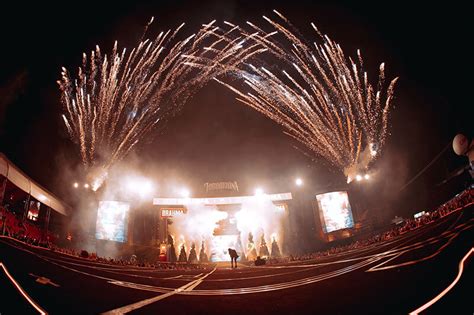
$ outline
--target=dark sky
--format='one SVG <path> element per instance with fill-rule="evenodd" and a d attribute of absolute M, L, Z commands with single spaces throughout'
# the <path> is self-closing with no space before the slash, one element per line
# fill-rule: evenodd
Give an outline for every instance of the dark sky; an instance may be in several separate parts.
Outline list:
<path fill-rule="evenodd" d="M 1 57 L 0 62 L 0 150 L 35 180 L 60 196 L 66 197 L 69 186 L 64 184 L 65 173 L 80 162 L 76 148 L 68 139 L 60 117 L 61 107 L 57 83 L 61 65 L 73 70 L 80 65 L 82 51 L 90 51 L 98 43 L 104 51 L 109 51 L 115 38 L 126 47 L 135 44 L 150 16 L 155 16 L 154 30 L 178 26 L 183 21 L 188 22 L 183 33 L 190 34 L 201 24 L 215 19 L 243 23 L 248 20 L 264 25 L 261 15 L 271 15 L 272 9 L 279 9 L 308 39 L 314 39 L 308 23 L 315 22 L 321 30 L 340 43 L 348 55 L 354 55 L 356 49 L 361 48 L 367 68 L 373 76 L 380 62 L 386 62 L 387 77 L 400 76 L 391 118 L 391 134 L 383 155 L 374 166 L 379 176 L 363 190 L 381 207 L 409 213 L 413 208 L 427 204 L 439 188 L 435 186 L 450 172 L 467 162 L 449 150 L 418 180 L 401 192 L 400 188 L 450 142 L 456 133 L 463 132 L 472 136 L 472 102 L 470 98 L 472 79 L 469 75 L 471 57 L 468 9 L 448 3 L 379 2 L 375 4 L 304 1 L 250 1 L 130 1 L 124 4 L 110 3 L 65 2 L 60 5 L 41 3 L 33 5 L 19 1 L 7 6 L 3 1 L 0 10 Z M 206 181 L 238 180 L 244 193 L 252 192 L 256 185 L 263 185 L 268 192 L 290 191 L 295 176 L 305 177 L 307 191 L 314 192 L 323 186 L 343 180 L 342 175 L 323 162 L 313 162 L 294 148 L 295 142 L 284 135 L 280 127 L 256 112 L 236 102 L 232 93 L 212 82 L 186 104 L 180 115 L 169 122 L 167 128 L 143 144 L 133 158 L 140 168 L 155 175 L 162 186 L 169 182 L 183 182 L 198 191 Z M 451 193 L 458 187 L 444 189 Z"/>

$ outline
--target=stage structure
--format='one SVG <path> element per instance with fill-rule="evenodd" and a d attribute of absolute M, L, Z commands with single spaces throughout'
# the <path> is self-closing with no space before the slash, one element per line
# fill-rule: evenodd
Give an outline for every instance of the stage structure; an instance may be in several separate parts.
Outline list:
<path fill-rule="evenodd" d="M 201 255 L 205 254 L 212 261 L 216 262 L 229 260 L 227 248 L 232 248 L 236 249 L 241 259 L 255 259 L 257 255 L 263 256 L 280 255 L 280 250 L 284 237 L 284 227 L 288 213 L 288 201 L 292 199 L 291 193 L 269 194 L 250 196 L 238 196 L 238 186 L 236 182 L 221 182 L 219 183 L 205 183 L 205 190 L 208 197 L 198 198 L 153 198 L 153 205 L 158 206 L 158 211 L 160 216 L 158 229 L 162 252 L 165 244 L 170 248 L 172 241 L 174 250 L 182 256 L 195 246 L 195 250 L 201 249 Z M 270 246 L 278 250 L 269 251 Z M 167 261 L 173 254 L 168 253 Z M 168 235 L 172 236 L 171 240 Z"/>

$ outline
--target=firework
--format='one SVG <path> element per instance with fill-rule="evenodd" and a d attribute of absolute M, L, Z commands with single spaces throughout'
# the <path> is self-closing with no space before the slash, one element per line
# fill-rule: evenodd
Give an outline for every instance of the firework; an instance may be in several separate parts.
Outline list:
<path fill-rule="evenodd" d="M 314 24 L 312 24 L 319 40 L 310 45 L 298 33 L 284 16 L 274 11 L 284 22 L 280 23 L 264 17 L 274 30 L 268 34 L 259 27 L 247 21 L 251 32 L 238 28 L 248 40 L 259 44 L 285 64 L 287 69 L 280 72 L 272 72 L 265 67 L 249 64 L 247 68 L 239 71 L 239 77 L 243 78 L 246 85 L 250 92 L 245 92 L 241 89 L 217 79 L 216 80 L 238 94 L 238 100 L 260 112 L 284 127 L 287 134 L 306 146 L 312 152 L 311 156 L 322 157 L 343 171 L 350 182 L 358 172 L 364 170 L 379 154 L 387 136 L 388 118 L 393 96 L 393 92 L 397 78 L 393 79 L 387 88 L 385 84 L 384 63 L 380 65 L 377 85 L 372 84 L 363 68 L 363 59 L 357 50 L 357 60 L 347 58 L 339 44 L 335 42 L 326 35 L 321 34 Z M 276 33 L 282 35 L 284 42 L 275 40 Z"/>
<path fill-rule="evenodd" d="M 64 109 L 63 120 L 71 139 L 78 144 L 83 163 L 87 167 L 94 190 L 98 188 L 106 178 L 108 169 L 123 157 L 154 128 L 160 126 L 177 112 L 194 92 L 214 77 L 236 68 L 244 61 L 265 50 L 258 44 L 247 45 L 245 39 L 231 30 L 223 33 L 213 22 L 203 25 L 198 32 L 182 40 L 178 40 L 178 34 L 184 23 L 176 29 L 162 32 L 153 40 L 140 40 L 137 46 L 129 51 L 124 47 L 120 52 L 116 41 L 110 56 L 103 55 L 98 45 L 89 55 L 84 52 L 82 66 L 78 69 L 77 78 L 73 78 L 63 66 L 59 85 L 61 90 Z M 146 27 L 144 35 L 152 22 L 153 17 Z M 205 67 L 193 66 L 197 62 Z"/>

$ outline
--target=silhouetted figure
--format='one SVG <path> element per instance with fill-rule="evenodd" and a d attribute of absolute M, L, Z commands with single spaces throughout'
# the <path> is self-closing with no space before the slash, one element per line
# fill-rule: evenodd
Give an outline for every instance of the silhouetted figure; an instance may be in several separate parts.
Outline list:
<path fill-rule="evenodd" d="M 236 251 L 236 250 L 229 248 L 228 247 L 228 252 L 231 258 L 231 268 L 234 268 L 234 261 L 235 263 L 235 268 L 237 268 L 237 259 L 239 256 Z"/>
<path fill-rule="evenodd" d="M 250 260 L 255 260 L 257 256 L 257 252 L 255 246 L 255 244 L 253 239 L 253 235 L 250 231 L 248 237 L 247 254 L 247 258 L 250 262 Z"/>
<path fill-rule="evenodd" d="M 174 240 L 172 236 L 170 235 L 168 235 L 168 244 L 170 245 L 169 249 L 168 260 L 169 262 L 173 262 L 173 263 L 177 261 L 177 257 L 175 248 L 174 247 Z"/>
<path fill-rule="evenodd" d="M 205 262 L 204 263 L 208 262 L 208 257 L 206 253 L 205 252 L 205 245 L 203 240 L 202 243 L 199 256 L 199 260 L 201 263 Z"/>
<path fill-rule="evenodd" d="M 197 263 L 198 259 L 197 258 L 197 254 L 195 248 L 195 243 L 193 242 L 191 246 L 191 249 L 188 258 L 188 262 L 191 263 Z"/>
<path fill-rule="evenodd" d="M 281 257 L 281 253 L 277 242 L 275 237 L 273 237 L 273 239 L 271 247 L 271 257 L 273 258 L 277 258 Z"/>
<path fill-rule="evenodd" d="M 262 234 L 261 239 L 259 251 L 259 256 L 264 257 L 266 258 L 270 256 L 268 248 L 266 243 L 264 234 Z"/>
<path fill-rule="evenodd" d="M 180 253 L 179 255 L 178 262 L 187 262 L 188 258 L 187 260 L 187 255 L 186 250 L 184 244 L 181 247 Z"/>

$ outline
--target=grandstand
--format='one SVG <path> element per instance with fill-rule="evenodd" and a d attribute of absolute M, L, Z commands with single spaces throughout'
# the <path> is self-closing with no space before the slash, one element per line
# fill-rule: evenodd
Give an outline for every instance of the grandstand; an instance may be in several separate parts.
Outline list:
<path fill-rule="evenodd" d="M 49 243 L 53 242 L 59 238 L 59 234 L 63 233 L 64 221 L 70 211 L 70 207 L 53 194 L 33 180 L 16 166 L 2 153 L 0 153 L 0 221 L 2 229 L 1 234 L 18 238 L 36 244 L 41 244 L 45 246 Z"/>

